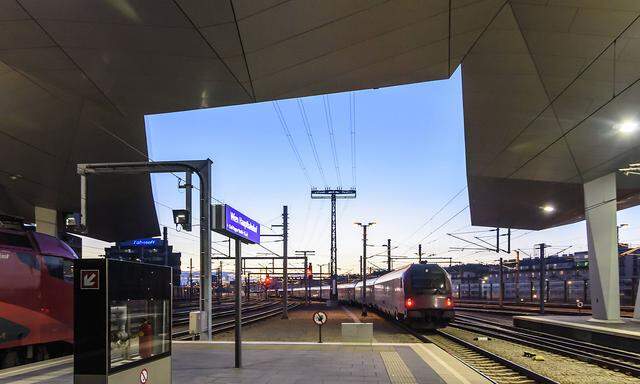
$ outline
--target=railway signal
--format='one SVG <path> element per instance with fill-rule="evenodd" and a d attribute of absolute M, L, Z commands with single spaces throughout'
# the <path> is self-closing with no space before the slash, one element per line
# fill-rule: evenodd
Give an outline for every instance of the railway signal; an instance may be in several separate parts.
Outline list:
<path fill-rule="evenodd" d="M 272 282 L 272 279 L 268 273 L 265 278 L 264 283 L 265 287 L 269 288 Z"/>
<path fill-rule="evenodd" d="M 306 271 L 306 275 L 308 279 L 312 279 L 313 277 L 312 265 L 310 262 Z"/>

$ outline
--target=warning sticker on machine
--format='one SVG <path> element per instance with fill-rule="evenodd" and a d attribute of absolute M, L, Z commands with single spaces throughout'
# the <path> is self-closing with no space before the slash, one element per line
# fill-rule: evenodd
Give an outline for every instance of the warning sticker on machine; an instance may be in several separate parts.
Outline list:
<path fill-rule="evenodd" d="M 92 289 L 96 290 L 99 289 L 99 270 L 81 270 L 80 277 L 81 289 Z"/>

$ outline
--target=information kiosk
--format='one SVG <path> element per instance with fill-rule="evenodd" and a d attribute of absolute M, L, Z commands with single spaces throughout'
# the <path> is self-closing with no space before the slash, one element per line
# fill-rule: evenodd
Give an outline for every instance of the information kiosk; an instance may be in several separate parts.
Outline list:
<path fill-rule="evenodd" d="M 74 384 L 106 384 L 110 383 L 127 384 L 160 384 L 171 383 L 171 319 L 172 297 L 171 268 L 139 263 L 104 259 L 79 259 L 75 265 L 74 274 L 74 326 L 75 332 L 74 355 Z"/>

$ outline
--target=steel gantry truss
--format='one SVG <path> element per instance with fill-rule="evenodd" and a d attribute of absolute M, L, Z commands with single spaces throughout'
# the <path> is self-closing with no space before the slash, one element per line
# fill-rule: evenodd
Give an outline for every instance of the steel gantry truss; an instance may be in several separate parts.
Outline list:
<path fill-rule="evenodd" d="M 334 189 L 319 189 L 311 188 L 311 199 L 331 199 L 331 218 L 330 251 L 330 264 L 331 286 L 330 300 L 337 301 L 337 248 L 336 213 L 336 200 L 339 199 L 356 198 L 356 189 L 344 189 L 340 188 Z"/>

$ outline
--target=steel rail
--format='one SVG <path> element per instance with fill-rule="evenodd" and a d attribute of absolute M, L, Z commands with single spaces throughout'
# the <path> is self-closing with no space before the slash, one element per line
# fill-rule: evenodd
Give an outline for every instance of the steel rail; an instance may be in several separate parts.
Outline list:
<path fill-rule="evenodd" d="M 577 360 L 624 372 L 640 378 L 640 355 L 607 347 L 561 337 L 549 334 L 521 329 L 504 325 L 500 325 L 484 320 L 457 314 L 458 319 L 454 320 L 449 326 L 486 335 L 519 344 L 523 344 L 531 347 L 573 358 Z"/>
<path fill-rule="evenodd" d="M 502 366 L 506 369 L 513 372 L 508 372 L 499 374 L 495 373 L 484 372 L 472 363 L 467 361 L 461 356 L 455 356 L 440 345 L 427 335 L 423 334 L 401 322 L 391 318 L 388 318 L 395 324 L 421 341 L 427 343 L 433 343 L 449 353 L 464 364 L 472 369 L 482 376 L 495 383 L 509 381 L 522 382 L 512 375 L 516 375 L 538 383 L 547 384 L 559 384 L 559 383 L 545 376 L 539 374 L 529 369 L 495 354 L 440 330 L 435 330 L 435 334 L 445 338 L 463 348 L 469 350 L 478 354 L 490 361 Z M 505 377 L 510 379 L 505 381 Z"/>
<path fill-rule="evenodd" d="M 276 316 L 282 313 L 282 309 L 278 306 L 277 308 L 262 312 L 245 316 L 242 320 L 242 325 L 246 325 Z M 212 334 L 220 333 L 234 328 L 236 320 L 232 319 L 212 324 Z M 191 338 L 188 330 L 185 330 L 172 333 L 172 339 L 182 340 Z M 300 304 L 290 304 L 287 309 L 292 309 L 298 306 Z"/>

